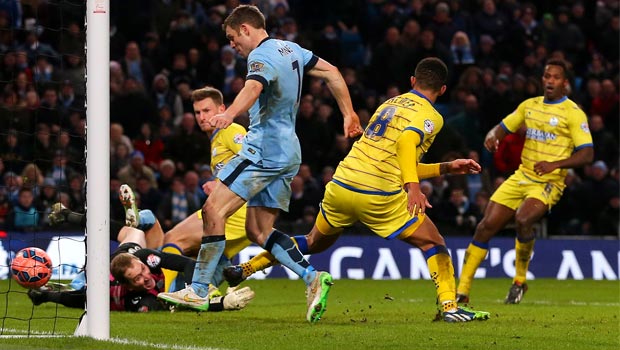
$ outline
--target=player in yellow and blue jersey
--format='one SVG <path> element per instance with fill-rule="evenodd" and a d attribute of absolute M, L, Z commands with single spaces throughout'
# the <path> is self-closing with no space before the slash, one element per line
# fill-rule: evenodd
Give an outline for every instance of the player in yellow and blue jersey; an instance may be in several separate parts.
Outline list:
<path fill-rule="evenodd" d="M 246 234 L 249 239 L 263 247 L 276 257 L 278 261 L 296 273 L 307 285 L 307 321 L 317 322 L 325 310 L 327 297 L 332 281 L 330 273 L 317 271 L 305 259 L 287 235 L 272 228 L 280 210 L 288 210 L 291 192 L 290 183 L 298 171 L 301 160 L 301 152 L 298 138 L 295 133 L 295 122 L 304 74 L 323 79 L 335 98 L 344 118 L 344 132 L 346 136 L 356 136 L 362 131 L 344 80 L 337 68 L 316 56 L 310 51 L 292 42 L 270 38 L 266 32 L 264 15 L 253 5 L 240 5 L 234 9 L 224 22 L 223 27 L 231 46 L 248 61 L 248 73 L 244 86 L 228 109 L 210 118 L 209 122 L 218 129 L 227 128 L 238 115 L 249 111 L 250 123 L 248 132 L 243 140 L 241 151 L 217 173 L 218 181 L 203 207 L 203 236 L 192 283 L 187 288 L 176 293 L 164 293 L 159 296 L 171 302 L 199 310 L 208 306 L 209 291 L 214 281 L 213 277 L 225 247 L 226 219 L 247 202 Z"/>
<path fill-rule="evenodd" d="M 468 303 L 472 280 L 476 270 L 487 254 L 490 240 L 497 232 L 514 219 L 517 233 L 515 248 L 516 253 L 515 266 L 516 270 L 512 285 L 504 303 L 513 304 L 519 303 L 527 290 L 526 275 L 533 250 L 535 238 L 533 227 L 559 200 L 565 187 L 564 180 L 568 168 L 579 167 L 591 162 L 593 158 L 593 144 L 585 113 L 565 95 L 569 84 L 567 65 L 563 60 L 552 59 L 546 63 L 542 80 L 545 95 L 524 100 L 514 111 L 488 132 L 484 142 L 485 147 L 492 152 L 496 151 L 500 141 L 508 134 L 515 132 L 524 124 L 526 128 L 526 138 L 521 157 L 521 164 L 517 171 L 511 176 L 495 191 L 487 207 L 483 218 L 477 227 L 472 241 L 467 249 L 457 292 L 459 301 Z"/>
<path fill-rule="evenodd" d="M 315 224 L 308 235 L 294 237 L 301 252 L 307 254 L 321 252 L 333 244 L 346 227 L 350 227 L 359 220 L 378 235 L 386 239 L 399 239 L 423 250 L 431 277 L 436 287 L 440 315 L 446 322 L 464 322 L 487 319 L 490 313 L 457 306 L 456 300 L 456 285 L 453 265 L 443 238 L 434 224 L 425 214 L 425 210 L 430 204 L 420 189 L 419 180 L 448 173 L 455 174 L 478 173 L 482 168 L 472 159 L 459 159 L 445 163 L 427 164 L 419 163 L 443 125 L 443 118 L 433 105 L 436 99 L 445 92 L 448 73 L 446 65 L 439 58 L 426 58 L 416 66 L 415 76 L 410 78 L 413 90 L 385 101 L 375 112 L 361 139 L 355 142 L 350 152 L 338 166 L 332 181 L 328 183 Z M 247 277 L 246 270 L 242 264 L 225 270 L 224 274 L 228 281 L 234 284 Z"/>

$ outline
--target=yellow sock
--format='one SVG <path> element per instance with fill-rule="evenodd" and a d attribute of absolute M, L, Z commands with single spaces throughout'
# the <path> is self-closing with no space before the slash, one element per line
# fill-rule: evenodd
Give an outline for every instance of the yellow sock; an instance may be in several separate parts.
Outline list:
<path fill-rule="evenodd" d="M 532 254 L 535 241 L 533 238 L 531 241 L 526 242 L 522 242 L 517 239 L 515 241 L 515 249 L 516 253 L 515 260 L 515 264 L 516 272 L 513 281 L 517 283 L 522 284 L 526 281 L 526 274 L 528 270 L 530 259 Z"/>
<path fill-rule="evenodd" d="M 438 303 L 440 305 L 450 301 L 454 302 L 456 297 L 455 290 L 456 289 L 454 275 L 454 270 L 450 256 L 448 254 L 447 249 L 443 246 L 437 246 L 431 249 L 437 252 L 427 258 L 427 263 L 431 278 L 436 288 Z"/>
<path fill-rule="evenodd" d="M 486 256 L 488 251 L 488 243 L 471 242 L 469 245 L 465 253 L 464 262 L 458 284 L 457 293 L 460 294 L 469 295 L 473 278 L 477 269 Z"/>
<path fill-rule="evenodd" d="M 243 269 L 243 277 L 247 278 L 254 273 L 258 271 L 261 271 L 274 265 L 278 263 L 274 256 L 268 252 L 264 251 L 250 259 L 248 262 L 242 263 L 240 265 Z"/>
<path fill-rule="evenodd" d="M 170 288 L 172 284 L 176 279 L 178 275 L 177 271 L 166 269 L 162 269 L 162 273 L 164 274 L 164 286 L 165 292 L 169 292 Z M 179 255 L 183 255 L 181 250 L 177 245 L 172 244 L 170 245 L 166 245 L 162 248 L 162 252 L 166 253 Z"/>

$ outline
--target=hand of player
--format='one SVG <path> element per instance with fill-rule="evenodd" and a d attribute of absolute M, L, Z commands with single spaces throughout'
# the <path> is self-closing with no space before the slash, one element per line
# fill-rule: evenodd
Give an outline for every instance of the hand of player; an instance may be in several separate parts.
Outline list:
<path fill-rule="evenodd" d="M 344 135 L 349 138 L 351 138 L 355 137 L 359 135 L 363 132 L 358 115 L 354 112 L 348 117 L 344 116 Z"/>
<path fill-rule="evenodd" d="M 210 195 L 213 191 L 215 187 L 217 181 L 213 180 L 212 181 L 208 181 L 203 184 L 202 187 L 202 188 L 205 193 L 205 194 Z"/>
<path fill-rule="evenodd" d="M 230 116 L 225 113 L 220 113 L 222 114 L 217 114 L 213 116 L 209 119 L 209 123 L 214 127 L 219 128 L 225 128 L 232 124 L 234 117 Z"/>
<path fill-rule="evenodd" d="M 471 159 L 457 159 L 449 162 L 448 169 L 448 174 L 460 174 L 458 175 L 467 174 L 476 174 L 481 172 L 481 166 L 477 162 Z"/>
<path fill-rule="evenodd" d="M 552 172 L 558 167 L 553 164 L 555 163 L 544 161 L 540 161 L 542 162 L 537 162 L 534 166 L 534 170 L 537 175 L 541 176 Z"/>
<path fill-rule="evenodd" d="M 433 207 L 428 201 L 425 195 L 420 191 L 419 183 L 412 182 L 407 184 L 408 185 L 408 189 L 407 193 L 408 197 L 408 203 L 407 208 L 410 214 L 414 216 L 420 215 L 424 215 L 426 207 L 431 208 Z"/>
<path fill-rule="evenodd" d="M 499 144 L 499 140 L 495 134 L 494 130 L 490 130 L 487 134 L 484 141 L 484 145 L 487 150 L 491 152 L 493 152 L 497 151 Z"/>

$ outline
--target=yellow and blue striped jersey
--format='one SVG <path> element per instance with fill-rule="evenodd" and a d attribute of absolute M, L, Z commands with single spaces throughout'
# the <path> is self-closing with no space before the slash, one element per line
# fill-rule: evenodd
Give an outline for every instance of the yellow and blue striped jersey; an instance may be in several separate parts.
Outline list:
<path fill-rule="evenodd" d="M 212 173 L 216 176 L 220 169 L 234 156 L 241 150 L 241 145 L 246 132 L 244 127 L 233 122 L 231 125 L 224 129 L 215 129 L 210 138 L 211 146 L 211 167 Z"/>
<path fill-rule="evenodd" d="M 417 159 L 410 160 L 418 163 L 427 151 L 443 126 L 443 118 L 428 99 L 416 90 L 410 92 L 394 97 L 386 101 L 375 111 L 362 137 L 354 143 L 350 152 L 339 165 L 333 177 L 335 182 L 357 191 L 370 193 L 383 194 L 397 193 L 402 190 L 403 182 L 397 158 L 397 141 L 405 131 L 418 133 L 421 141 L 419 145 L 410 145 L 416 148 Z"/>
<path fill-rule="evenodd" d="M 543 95 L 523 101 L 514 112 L 504 118 L 500 124 L 503 129 L 510 133 L 517 131 L 524 124 L 526 128 L 526 138 L 521 157 L 521 164 L 519 168 L 527 177 L 539 182 L 558 181 L 564 180 L 568 169 L 557 169 L 551 173 L 539 176 L 533 170 L 536 163 L 542 161 L 551 162 L 569 158 L 573 152 L 582 148 L 593 146 L 592 139 L 589 129 L 586 115 L 575 103 L 566 97 L 552 103 L 545 101 Z"/>

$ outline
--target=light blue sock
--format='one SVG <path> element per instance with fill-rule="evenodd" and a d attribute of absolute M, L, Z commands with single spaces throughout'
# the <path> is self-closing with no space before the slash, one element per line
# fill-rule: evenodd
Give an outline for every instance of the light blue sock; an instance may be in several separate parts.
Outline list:
<path fill-rule="evenodd" d="M 215 284 L 213 279 L 215 271 L 223 254 L 225 246 L 225 235 L 219 235 L 217 236 L 211 236 L 203 237 L 201 247 L 198 254 L 193 276 L 192 281 L 192 287 L 198 296 L 205 297 L 208 295 L 209 288 L 209 284 Z"/>
<path fill-rule="evenodd" d="M 218 286 L 222 283 L 224 279 L 223 276 L 223 272 L 224 268 L 225 268 L 232 265 L 231 261 L 224 255 L 222 255 L 215 270 L 212 280 L 213 280 L 213 284 L 214 286 Z"/>
<path fill-rule="evenodd" d="M 290 269 L 303 279 L 307 286 L 310 284 L 316 275 L 315 269 L 308 263 L 290 238 L 289 236 L 277 230 L 274 230 L 267 239 L 263 248 L 268 251 L 283 265 Z"/>

